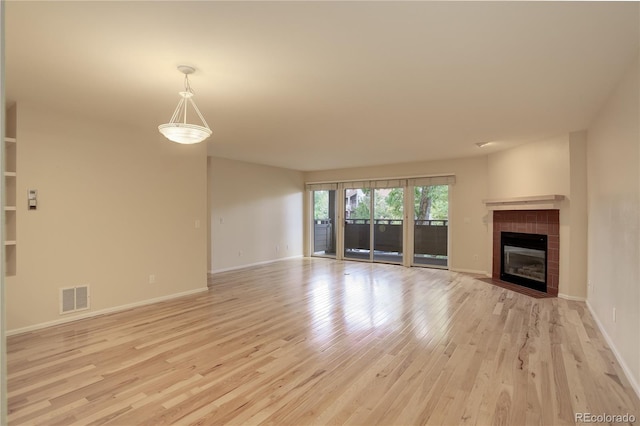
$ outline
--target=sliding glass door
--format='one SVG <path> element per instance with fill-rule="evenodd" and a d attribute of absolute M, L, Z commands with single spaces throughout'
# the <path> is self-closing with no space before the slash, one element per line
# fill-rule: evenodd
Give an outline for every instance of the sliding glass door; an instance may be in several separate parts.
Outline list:
<path fill-rule="evenodd" d="M 336 190 L 317 190 L 312 192 L 313 196 L 313 256 L 336 257 Z"/>
<path fill-rule="evenodd" d="M 398 187 L 394 188 L 374 189 L 373 230 L 373 244 L 374 248 L 373 257 L 373 261 L 392 263 L 402 263 L 403 257 L 403 241 L 404 225 L 403 220 L 404 188 Z"/>
<path fill-rule="evenodd" d="M 344 257 L 348 259 L 354 259 L 390 263 L 402 263 L 403 257 L 403 240 L 404 228 L 403 216 L 404 190 L 401 186 L 393 188 L 348 188 L 344 190 L 345 200 Z"/>
<path fill-rule="evenodd" d="M 313 255 L 342 259 L 400 264 L 407 266 L 424 266 L 440 268 L 449 268 L 449 202 L 451 185 L 455 184 L 455 177 L 451 175 L 418 178 L 306 184 L 310 192 L 313 209 L 311 239 Z"/>
<path fill-rule="evenodd" d="M 344 190 L 345 204 L 344 251 L 344 257 L 348 259 L 371 260 L 371 188 L 348 188 Z"/>
<path fill-rule="evenodd" d="M 448 247 L 449 185 L 432 185 L 428 186 L 414 186 L 414 222 L 413 233 L 414 245 L 413 250 L 414 254 L 413 259 L 413 265 L 441 267 L 446 268 L 448 264 Z"/>

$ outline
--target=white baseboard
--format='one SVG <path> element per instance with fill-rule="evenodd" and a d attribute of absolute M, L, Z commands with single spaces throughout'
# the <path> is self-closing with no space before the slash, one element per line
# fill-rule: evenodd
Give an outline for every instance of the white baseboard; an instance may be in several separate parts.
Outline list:
<path fill-rule="evenodd" d="M 631 385 L 639 399 L 640 397 L 640 386 L 637 380 L 633 376 L 632 372 L 628 367 L 626 363 L 617 349 L 613 341 L 606 331 L 604 326 L 596 314 L 594 310 L 587 299 L 586 304 L 599 329 L 613 353 L 621 367 L 627 379 Z"/>
<path fill-rule="evenodd" d="M 268 264 L 286 260 L 297 259 L 303 258 L 303 255 L 296 255 L 294 256 L 274 259 L 263 261 L 247 264 L 240 265 L 226 268 L 222 268 L 209 271 L 210 274 L 214 274 L 217 273 L 230 271 L 242 269 L 250 267 Z"/>
<path fill-rule="evenodd" d="M 12 330 L 7 330 L 6 335 L 11 336 L 37 330 L 53 326 L 93 317 L 122 311 L 137 307 L 148 305 L 185 296 L 208 291 L 208 287 L 204 287 L 187 291 L 140 301 L 124 305 L 87 312 L 73 316 L 66 316 L 63 318 L 43 323 L 33 325 Z"/>
<path fill-rule="evenodd" d="M 466 273 L 483 275 L 488 276 L 488 275 L 487 271 L 479 270 L 466 269 L 456 268 L 449 268 L 449 270 L 453 272 Z"/>
<path fill-rule="evenodd" d="M 567 300 L 573 301 L 586 302 L 586 298 L 582 297 L 573 296 L 562 293 L 559 293 L 558 296 L 560 298 Z"/>

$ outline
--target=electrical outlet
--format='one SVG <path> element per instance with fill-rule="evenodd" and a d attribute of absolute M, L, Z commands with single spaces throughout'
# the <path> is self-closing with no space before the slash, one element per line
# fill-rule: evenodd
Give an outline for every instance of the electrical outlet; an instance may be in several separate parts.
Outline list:
<path fill-rule="evenodd" d="M 613 307 L 612 312 L 612 319 L 615 324 L 616 322 L 616 313 L 617 315 L 616 309 L 617 308 Z"/>
<path fill-rule="evenodd" d="M 195 228 L 198 229 L 200 228 L 201 224 L 200 220 L 195 220 L 194 225 Z"/>
<path fill-rule="evenodd" d="M 238 253 L 238 257 L 241 257 L 242 255 L 242 250 L 239 250 Z"/>
<path fill-rule="evenodd" d="M 150 274 L 152 275 L 149 275 L 149 283 L 152 284 L 156 282 L 156 278 L 154 274 Z"/>
<path fill-rule="evenodd" d="M 276 245 L 275 248 L 276 253 L 280 252 L 279 251 L 279 245 Z"/>
<path fill-rule="evenodd" d="M 478 254 L 474 254 L 473 256 L 473 260 L 477 262 L 479 260 L 479 256 Z"/>

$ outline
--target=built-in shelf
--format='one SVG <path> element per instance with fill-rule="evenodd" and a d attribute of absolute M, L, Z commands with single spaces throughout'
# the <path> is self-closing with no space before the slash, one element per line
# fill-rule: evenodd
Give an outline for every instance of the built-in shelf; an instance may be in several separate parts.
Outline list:
<path fill-rule="evenodd" d="M 544 208 L 544 206 L 553 207 L 559 202 L 563 201 L 566 197 L 564 195 L 554 194 L 549 195 L 544 195 L 520 197 L 516 197 L 495 199 L 484 199 L 483 202 L 489 210 L 511 209 Z"/>
<path fill-rule="evenodd" d="M 9 136 L 4 135 L 4 153 L 3 151 L 4 163 L 3 171 L 4 177 L 4 201 L 4 220 L 4 240 L 3 244 L 4 248 L 5 276 L 16 276 L 17 264 L 16 260 L 17 256 L 17 211 L 16 207 L 17 203 L 17 141 L 16 137 L 17 117 L 17 111 L 16 104 L 6 109 L 6 126 L 5 130 Z"/>

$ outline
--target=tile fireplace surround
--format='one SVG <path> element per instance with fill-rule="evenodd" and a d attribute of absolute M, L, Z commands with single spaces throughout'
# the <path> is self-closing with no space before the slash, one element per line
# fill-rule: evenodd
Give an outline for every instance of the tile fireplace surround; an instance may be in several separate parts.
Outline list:
<path fill-rule="evenodd" d="M 558 296 L 559 270 L 559 210 L 502 210 L 493 212 L 493 255 L 492 278 L 500 281 L 500 264 L 501 260 L 500 247 L 500 242 L 501 232 L 514 232 L 547 235 L 548 239 L 547 268 L 547 293 L 554 296 Z"/>

